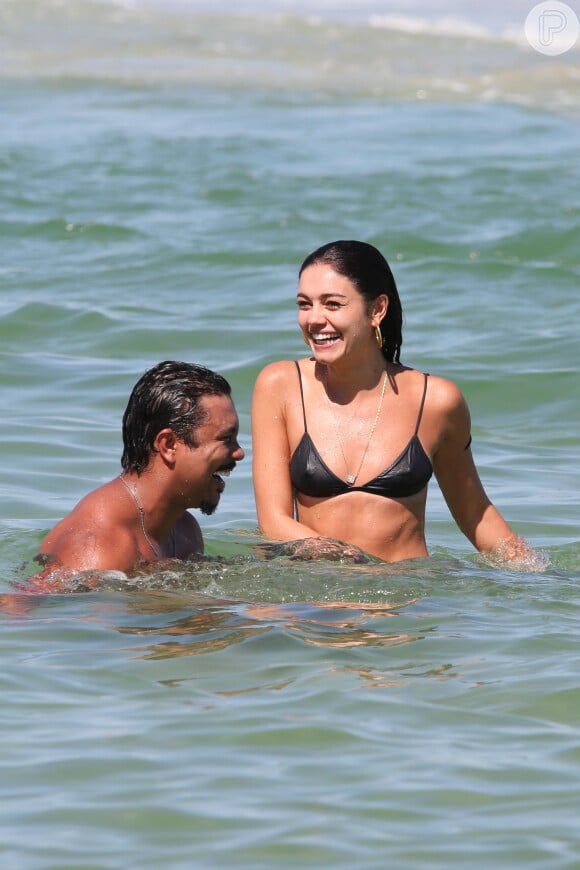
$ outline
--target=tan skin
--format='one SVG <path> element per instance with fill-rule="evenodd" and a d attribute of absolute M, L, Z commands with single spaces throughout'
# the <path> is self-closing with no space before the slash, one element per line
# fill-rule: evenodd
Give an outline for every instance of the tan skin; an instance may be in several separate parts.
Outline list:
<path fill-rule="evenodd" d="M 298 323 L 313 353 L 300 361 L 309 434 L 328 467 L 341 479 L 358 470 L 378 408 L 385 370 L 388 380 L 380 416 L 356 483 L 361 485 L 387 469 L 406 447 L 415 430 L 424 386 L 424 375 L 419 371 L 386 361 L 376 341 L 375 328 L 387 313 L 388 296 L 377 296 L 371 311 L 353 283 L 324 263 L 313 263 L 302 272 L 298 293 Z M 299 520 L 294 519 L 289 462 L 305 431 L 297 372 L 293 362 L 283 361 L 268 365 L 257 378 L 252 407 L 254 485 L 259 524 L 264 536 L 281 541 L 327 537 L 355 546 L 389 563 L 427 556 L 424 528 L 427 487 L 412 497 L 394 499 L 362 492 L 350 492 L 330 498 L 314 498 L 297 493 Z M 429 375 L 427 393 L 418 436 L 431 462 L 442 493 L 460 529 L 479 551 L 493 553 L 501 548 L 504 558 L 521 558 L 528 546 L 513 531 L 485 494 L 469 448 L 470 414 L 463 395 L 456 385 L 442 378 Z"/>
<path fill-rule="evenodd" d="M 84 497 L 71 512 L 50 531 L 40 545 L 39 555 L 50 559 L 47 568 L 30 582 L 39 584 L 58 567 L 63 577 L 89 570 L 128 570 L 137 565 L 172 558 L 184 559 L 190 556 L 203 553 L 204 547 L 201 527 L 187 509 L 198 507 L 204 502 L 217 506 L 225 485 L 218 473 L 224 473 L 244 457 L 244 451 L 237 442 L 239 422 L 232 400 L 228 395 L 210 395 L 201 397 L 200 404 L 208 416 L 194 432 L 194 446 L 188 445 L 169 428 L 159 431 L 154 442 L 155 450 L 147 467 L 140 475 L 128 472 L 123 477 L 144 509 L 145 530 L 154 547 L 144 536 L 136 502 L 122 481 L 117 477 Z"/>

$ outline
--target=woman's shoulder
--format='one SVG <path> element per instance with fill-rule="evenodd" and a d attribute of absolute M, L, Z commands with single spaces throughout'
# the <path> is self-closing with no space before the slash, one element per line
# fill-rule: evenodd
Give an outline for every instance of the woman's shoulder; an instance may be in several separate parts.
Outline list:
<path fill-rule="evenodd" d="M 446 378 L 436 375 L 429 374 L 428 379 L 428 390 L 433 399 L 444 405 L 453 406 L 461 404 L 465 401 L 461 390 L 456 383 Z"/>
<path fill-rule="evenodd" d="M 296 366 L 297 362 L 286 360 L 269 363 L 260 372 L 255 383 L 252 399 L 252 425 L 255 430 L 259 430 L 269 421 L 276 421 L 276 426 L 281 421 L 285 421 L 288 406 L 300 403 L 300 383 Z"/>
<path fill-rule="evenodd" d="M 456 383 L 446 378 L 434 375 L 430 375 L 428 379 L 428 387 L 425 404 L 426 417 L 431 420 L 440 428 L 441 432 L 456 433 L 459 442 L 465 443 L 470 435 L 471 420 L 469 408 L 463 393 Z"/>
<path fill-rule="evenodd" d="M 399 377 L 407 380 L 413 391 L 425 391 L 425 403 L 426 409 L 446 414 L 466 408 L 465 399 L 461 390 L 454 382 L 446 378 L 427 372 L 405 366 L 400 369 Z"/>
<path fill-rule="evenodd" d="M 292 379 L 297 380 L 298 376 L 296 366 L 302 361 L 283 360 L 270 363 L 261 370 L 256 381 L 256 387 L 278 388 L 285 385 Z M 301 366 L 301 371 L 304 371 Z"/>

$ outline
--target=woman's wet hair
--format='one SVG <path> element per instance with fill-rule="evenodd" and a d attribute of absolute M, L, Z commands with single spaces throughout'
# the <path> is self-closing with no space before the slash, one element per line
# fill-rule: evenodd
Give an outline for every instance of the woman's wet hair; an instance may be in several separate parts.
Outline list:
<path fill-rule="evenodd" d="M 195 431 L 207 419 L 207 414 L 200 404 L 200 399 L 209 395 L 231 395 L 231 386 L 222 376 L 202 366 L 178 361 L 164 361 L 145 372 L 133 388 L 123 417 L 122 430 L 124 448 L 121 461 L 123 470 L 140 473 L 147 467 L 155 450 L 154 443 L 157 435 L 162 429 L 170 428 L 184 442 L 190 446 L 195 446 Z"/>
<path fill-rule="evenodd" d="M 322 263 L 329 265 L 334 271 L 350 280 L 367 303 L 369 312 L 378 295 L 385 294 L 389 301 L 387 312 L 380 325 L 383 340 L 382 351 L 386 359 L 391 362 L 399 363 L 402 343 L 402 306 L 394 277 L 387 261 L 377 248 L 368 243 L 354 240 L 338 240 L 319 247 L 306 258 L 300 267 L 299 276 L 311 265 Z"/>

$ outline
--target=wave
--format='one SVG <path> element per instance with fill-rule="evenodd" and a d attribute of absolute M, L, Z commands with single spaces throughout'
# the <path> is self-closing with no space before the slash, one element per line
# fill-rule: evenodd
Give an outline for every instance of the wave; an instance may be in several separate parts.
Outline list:
<path fill-rule="evenodd" d="M 369 16 L 369 23 L 371 27 L 381 28 L 416 36 L 444 36 L 461 39 L 465 38 L 483 40 L 490 40 L 498 37 L 491 29 L 463 18 L 447 17 L 432 19 L 421 17 L 404 15 L 385 14 Z"/>
<path fill-rule="evenodd" d="M 502 26 L 494 29 L 467 5 L 461 14 L 425 14 L 419 3 L 411 4 L 412 14 L 379 10 L 349 18 L 340 14 L 341 5 L 318 3 L 301 12 L 300 5 L 280 2 L 269 5 L 267 13 L 253 11 L 253 4 L 242 4 L 234 11 L 191 1 L 166 4 L 132 0 L 89 0 L 70 4 L 57 0 L 5 0 L 0 3 L 0 21 L 3 44 L 0 54 L 0 78 L 58 82 L 97 81 L 131 86 L 200 85 L 231 89 L 256 89 L 281 93 L 423 100 L 504 101 L 578 114 L 580 107 L 578 45 L 563 56 L 547 58 L 532 50 L 525 40 L 522 18 L 499 16 Z"/>

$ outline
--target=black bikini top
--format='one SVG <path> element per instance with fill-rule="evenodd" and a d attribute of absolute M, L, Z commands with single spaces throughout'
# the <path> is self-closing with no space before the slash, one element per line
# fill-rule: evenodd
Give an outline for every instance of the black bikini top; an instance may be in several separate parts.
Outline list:
<path fill-rule="evenodd" d="M 308 496 L 321 498 L 335 496 L 349 492 L 360 491 L 395 499 L 411 496 L 421 491 L 427 484 L 433 473 L 431 461 L 425 452 L 418 437 L 418 432 L 423 410 L 427 388 L 427 373 L 415 431 L 407 446 L 388 468 L 362 486 L 350 486 L 331 471 L 320 455 L 307 430 L 302 380 L 299 366 L 296 362 L 298 373 L 304 420 L 304 434 L 290 460 L 290 474 L 292 483 L 296 491 Z"/>

